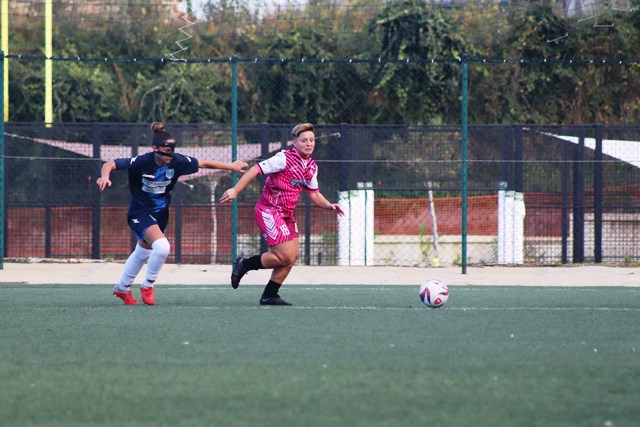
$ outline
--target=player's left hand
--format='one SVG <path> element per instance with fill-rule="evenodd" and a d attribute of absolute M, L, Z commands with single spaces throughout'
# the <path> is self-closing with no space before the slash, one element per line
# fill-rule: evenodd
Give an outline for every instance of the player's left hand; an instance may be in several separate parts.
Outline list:
<path fill-rule="evenodd" d="M 220 199 L 220 204 L 230 203 L 231 202 L 236 198 L 238 194 L 236 190 L 234 188 L 230 188 L 224 192 Z"/>
<path fill-rule="evenodd" d="M 232 170 L 236 172 L 245 172 L 246 168 L 248 167 L 248 163 L 245 162 L 240 160 L 237 160 L 232 163 L 233 170 L 232 168 Z"/>
<path fill-rule="evenodd" d="M 332 203 L 329 209 L 334 211 L 340 216 L 344 215 L 344 213 L 340 206 L 336 203 Z"/>

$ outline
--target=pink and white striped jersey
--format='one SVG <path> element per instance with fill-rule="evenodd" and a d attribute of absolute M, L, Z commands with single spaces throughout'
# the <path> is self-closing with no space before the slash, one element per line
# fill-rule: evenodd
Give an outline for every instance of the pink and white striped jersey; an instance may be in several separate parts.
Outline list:
<path fill-rule="evenodd" d="M 284 150 L 272 157 L 259 163 L 255 166 L 261 175 L 268 175 L 256 206 L 275 209 L 281 212 L 284 217 L 292 217 L 300 194 L 303 188 L 309 191 L 319 191 L 317 178 L 318 168 L 316 162 L 311 158 L 306 159 L 302 158 L 296 149 Z"/>

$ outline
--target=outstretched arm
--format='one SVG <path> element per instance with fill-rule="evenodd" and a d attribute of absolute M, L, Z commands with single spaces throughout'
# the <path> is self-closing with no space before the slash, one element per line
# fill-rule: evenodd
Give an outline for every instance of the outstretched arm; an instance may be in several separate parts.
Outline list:
<path fill-rule="evenodd" d="M 222 169 L 229 170 L 237 172 L 244 172 L 248 166 L 248 165 L 245 161 L 237 160 L 231 163 L 211 160 L 199 160 L 198 163 L 200 168 L 211 169 Z"/>
<path fill-rule="evenodd" d="M 329 202 L 319 191 L 313 191 L 308 193 L 310 199 L 312 203 L 324 209 L 336 211 L 334 212 L 342 217 L 344 213 L 338 204 Z"/>
<path fill-rule="evenodd" d="M 259 174 L 259 169 L 256 167 L 251 167 L 239 180 L 235 186 L 225 191 L 220 199 L 220 203 L 223 204 L 232 202 L 238 195 L 241 192 L 246 188 L 248 184 L 252 182 Z"/>
<path fill-rule="evenodd" d="M 101 172 L 101 176 L 97 180 L 97 184 L 102 192 L 108 185 L 110 187 L 112 184 L 110 180 L 110 174 L 116 167 L 114 160 L 108 160 L 102 167 Z"/>

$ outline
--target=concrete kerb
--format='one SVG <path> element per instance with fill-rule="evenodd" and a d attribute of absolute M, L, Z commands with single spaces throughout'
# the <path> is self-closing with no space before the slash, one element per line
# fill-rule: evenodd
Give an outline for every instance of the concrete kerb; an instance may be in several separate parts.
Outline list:
<path fill-rule="evenodd" d="M 286 281 L 287 285 L 417 285 L 430 278 L 437 278 L 452 286 L 462 285 L 511 286 L 613 286 L 640 287 L 640 280 L 638 268 L 594 265 L 542 267 L 505 267 L 501 266 L 469 267 L 464 275 L 460 267 L 347 267 L 325 266 L 295 266 Z M 83 284 L 114 285 L 122 272 L 123 262 L 79 261 L 69 262 L 4 262 L 4 269 L 0 271 L 0 285 L 15 284 Z M 223 265 L 165 264 L 156 284 L 187 285 L 229 285 L 231 266 Z M 243 280 L 242 285 L 263 285 L 269 280 L 270 270 L 251 271 Z M 142 280 L 142 273 L 136 283 Z"/>

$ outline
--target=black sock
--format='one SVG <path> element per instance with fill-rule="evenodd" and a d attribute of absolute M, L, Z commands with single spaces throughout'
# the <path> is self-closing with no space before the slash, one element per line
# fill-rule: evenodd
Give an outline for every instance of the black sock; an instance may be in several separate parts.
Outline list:
<path fill-rule="evenodd" d="M 274 297 L 278 295 L 278 292 L 281 286 L 281 284 L 279 284 L 271 280 L 270 280 L 266 286 L 263 292 L 263 296 L 268 297 Z"/>
<path fill-rule="evenodd" d="M 248 270 L 256 270 L 263 269 L 263 266 L 261 262 L 261 255 L 256 255 L 249 258 L 244 259 L 243 264 L 244 267 Z"/>

